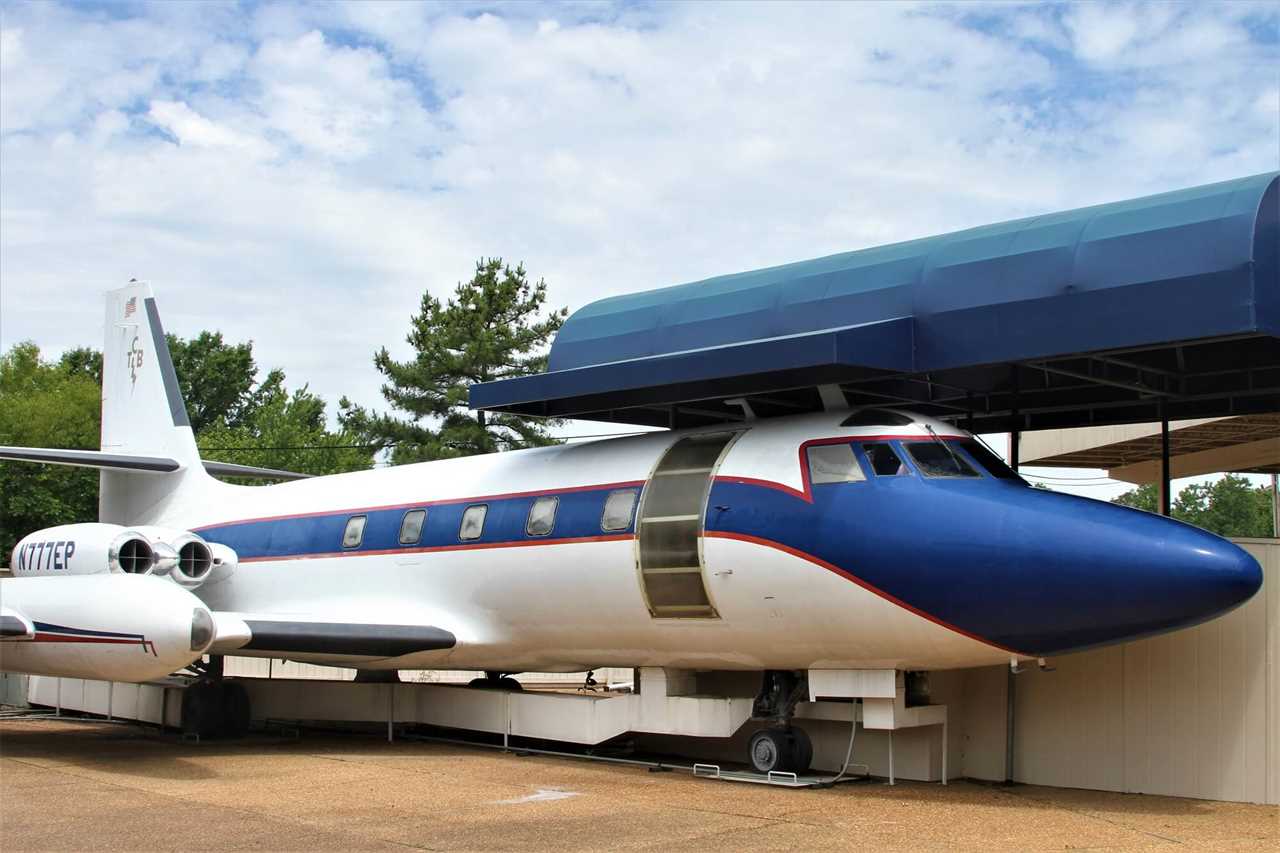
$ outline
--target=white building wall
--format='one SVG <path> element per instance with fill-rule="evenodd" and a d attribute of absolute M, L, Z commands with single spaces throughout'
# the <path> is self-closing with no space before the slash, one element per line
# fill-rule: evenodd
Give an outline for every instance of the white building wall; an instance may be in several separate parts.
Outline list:
<path fill-rule="evenodd" d="M 1280 541 L 1236 540 L 1262 562 L 1266 578 L 1263 589 L 1246 605 L 1221 618 L 1193 628 L 1132 643 L 1054 659 L 1055 672 L 1028 671 L 1015 677 L 1014 779 L 1025 783 L 1250 802 L 1280 803 Z M 988 702 L 987 714 L 1003 713 Z"/>
<path fill-rule="evenodd" d="M 279 659 L 227 656 L 224 662 L 224 672 L 226 676 L 268 678 L 335 680 L 354 680 L 356 669 L 325 666 Z M 468 682 L 482 674 L 474 671 L 430 670 L 400 670 L 400 679 L 406 682 L 451 684 Z M 520 673 L 517 677 L 522 683 L 536 685 L 562 685 L 575 687 L 584 683 L 586 672 L 574 673 Z M 594 676 L 600 684 L 629 684 L 632 679 L 632 669 L 607 668 L 594 671 Z"/>

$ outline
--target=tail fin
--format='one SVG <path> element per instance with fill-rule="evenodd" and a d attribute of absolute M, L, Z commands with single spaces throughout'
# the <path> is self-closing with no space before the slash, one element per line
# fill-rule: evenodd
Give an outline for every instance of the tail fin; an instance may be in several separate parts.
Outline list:
<path fill-rule="evenodd" d="M 104 469 L 100 476 L 100 519 L 106 521 L 136 524 L 159 511 L 181 489 L 187 489 L 210 479 L 202 464 L 179 387 L 151 286 L 145 283 L 131 282 L 127 287 L 107 293 L 103 363 L 101 449 L 110 453 L 172 458 L 182 467 L 170 474 L 158 476 L 123 470 Z"/>
<path fill-rule="evenodd" d="M 308 478 L 306 474 L 200 459 L 151 289 L 147 284 L 133 282 L 125 288 L 107 294 L 103 371 L 101 451 L 0 446 L 0 460 L 100 468 L 99 520 L 124 524 L 157 523 L 177 500 L 197 502 L 216 486 L 214 476 L 284 481 Z"/>

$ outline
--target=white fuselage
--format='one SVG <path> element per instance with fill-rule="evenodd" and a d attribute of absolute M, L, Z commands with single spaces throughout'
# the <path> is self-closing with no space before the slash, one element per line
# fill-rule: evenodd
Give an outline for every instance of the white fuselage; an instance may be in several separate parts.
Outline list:
<path fill-rule="evenodd" d="M 304 556 L 240 554 L 240 565 L 228 579 L 202 587 L 197 594 L 214 610 L 319 620 L 437 625 L 457 636 L 456 648 L 358 663 L 367 669 L 452 668 L 511 671 L 573 671 L 606 666 L 664 666 L 712 669 L 945 668 L 1008 662 L 1009 652 L 936 623 L 802 556 L 741 539 L 710 535 L 699 537 L 707 593 L 717 618 L 663 618 L 652 615 L 643 593 L 634 534 L 598 535 L 436 546 L 344 551 L 339 541 Z M 189 493 L 150 522 L 196 530 L 213 539 L 220 525 L 257 519 L 288 523 L 301 517 L 492 500 L 618 484 L 640 486 L 648 481 L 660 457 L 685 432 L 665 432 L 348 474 L 259 488 L 212 483 L 204 494 Z M 806 488 L 797 450 L 814 439 L 875 433 L 884 429 L 842 428 L 834 415 L 813 415 L 747 425 L 720 461 L 715 477 L 768 482 L 799 493 Z M 296 654 L 297 659 L 352 665 L 352 659 Z M 920 422 L 894 431 L 929 438 Z M 954 427 L 933 423 L 938 433 L 956 435 Z"/>

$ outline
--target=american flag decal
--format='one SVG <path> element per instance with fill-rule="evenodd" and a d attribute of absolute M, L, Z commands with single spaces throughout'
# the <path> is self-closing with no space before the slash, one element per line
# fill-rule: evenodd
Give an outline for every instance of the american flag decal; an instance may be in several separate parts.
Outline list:
<path fill-rule="evenodd" d="M 130 297 L 125 304 L 124 315 L 126 319 L 132 316 L 136 310 L 136 297 Z"/>

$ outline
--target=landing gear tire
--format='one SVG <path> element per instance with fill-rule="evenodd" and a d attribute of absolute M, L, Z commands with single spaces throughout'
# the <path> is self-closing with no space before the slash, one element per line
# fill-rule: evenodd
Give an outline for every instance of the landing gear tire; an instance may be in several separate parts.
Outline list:
<path fill-rule="evenodd" d="M 202 680 L 190 685 L 183 691 L 182 704 L 182 730 L 185 735 L 194 735 L 203 739 L 217 736 L 223 728 L 223 705 L 220 684 L 210 680 Z"/>
<path fill-rule="evenodd" d="M 185 735 L 196 735 L 202 740 L 215 737 L 238 738 L 247 734 L 250 726 L 250 701 L 245 687 L 237 681 L 205 679 L 191 684 L 183 691 L 182 704 L 182 730 Z"/>
<path fill-rule="evenodd" d="M 758 773 L 783 772 L 803 773 L 808 770 L 812 760 L 812 743 L 807 734 L 801 729 L 790 727 L 777 727 L 760 730 L 753 735 L 749 743 L 749 758 L 752 766 Z"/>
<path fill-rule="evenodd" d="M 509 691 L 523 691 L 523 687 L 520 682 L 513 678 L 506 676 L 496 678 L 483 677 L 472 679 L 468 684 L 469 688 Z"/>
<path fill-rule="evenodd" d="M 792 761 L 791 771 L 799 774 L 807 772 L 811 767 L 813 756 L 813 748 L 811 740 L 807 733 L 801 728 L 791 727 L 787 729 L 791 737 Z"/>
<path fill-rule="evenodd" d="M 228 680 L 220 682 L 222 721 L 220 736 L 231 738 L 242 738 L 248 733 L 250 725 L 250 701 L 245 687 L 237 681 Z"/>

